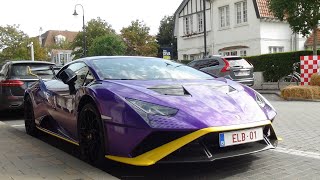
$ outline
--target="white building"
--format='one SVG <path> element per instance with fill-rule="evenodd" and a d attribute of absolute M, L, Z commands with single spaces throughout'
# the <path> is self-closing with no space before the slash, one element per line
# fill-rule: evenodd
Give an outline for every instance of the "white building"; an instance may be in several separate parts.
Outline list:
<path fill-rule="evenodd" d="M 58 65 L 63 65 L 67 63 L 72 61 L 74 57 L 74 55 L 72 55 L 73 50 L 63 49 L 61 49 L 64 42 L 65 43 L 72 43 L 76 37 L 78 33 L 79 32 L 75 32 L 64 30 L 66 31 L 54 30 L 49 30 L 44 33 L 38 36 L 39 40 L 41 46 L 45 48 L 50 51 L 49 55 L 51 59 L 51 63 L 52 62 Z"/>
<path fill-rule="evenodd" d="M 207 38 L 207 49 L 208 55 L 216 54 L 229 55 L 250 56 L 270 53 L 292 51 L 304 49 L 304 44 L 306 39 L 298 35 L 294 34 L 290 28 L 288 23 L 277 20 L 268 10 L 267 0 L 206 0 L 206 16 Z M 204 54 L 203 0 L 183 0 L 175 14 L 175 34 L 178 44 L 178 60 L 190 60 L 202 58 Z"/>

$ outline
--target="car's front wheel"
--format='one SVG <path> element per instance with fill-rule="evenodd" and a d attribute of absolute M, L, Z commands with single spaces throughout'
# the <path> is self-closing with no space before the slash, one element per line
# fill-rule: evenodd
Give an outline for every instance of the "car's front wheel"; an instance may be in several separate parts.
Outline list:
<path fill-rule="evenodd" d="M 101 165 L 101 163 L 105 161 L 104 139 L 104 135 L 102 126 L 100 113 L 94 105 L 90 103 L 90 104 L 85 105 L 81 110 L 79 116 L 78 133 L 79 131 L 79 141 L 80 151 L 82 159 L 91 164 L 96 165 Z"/>
<path fill-rule="evenodd" d="M 30 97 L 28 95 L 24 101 L 24 115 L 25 127 L 26 133 L 32 136 L 37 137 L 39 133 L 39 131 L 36 126 L 34 114 L 32 102 Z"/>

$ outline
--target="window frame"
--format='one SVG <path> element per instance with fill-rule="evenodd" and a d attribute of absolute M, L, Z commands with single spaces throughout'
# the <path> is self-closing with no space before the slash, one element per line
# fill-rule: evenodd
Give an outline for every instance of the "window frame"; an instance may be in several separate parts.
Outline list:
<path fill-rule="evenodd" d="M 284 52 L 284 46 L 270 46 L 268 47 L 269 53 L 270 54 L 276 53 L 280 53 Z"/>
<path fill-rule="evenodd" d="M 197 14 L 198 25 L 197 23 L 198 27 L 197 25 L 198 28 L 198 32 L 200 33 L 203 33 L 204 31 L 204 24 L 203 20 L 204 22 L 203 13 L 202 14 L 201 12 Z"/>
<path fill-rule="evenodd" d="M 224 5 L 226 6 L 222 6 L 218 8 L 218 10 L 219 16 L 218 14 L 219 22 L 219 28 L 221 29 L 225 29 L 230 27 L 230 6 L 228 5 Z"/>
<path fill-rule="evenodd" d="M 234 8 L 235 12 L 235 24 L 238 25 L 246 24 L 248 23 L 248 19 L 247 2 L 246 0 L 242 1 L 240 1 L 235 3 L 234 5 L 235 9 Z"/>
<path fill-rule="evenodd" d="M 183 25 L 184 35 L 189 35 L 193 33 L 193 17 L 192 15 L 188 15 L 188 16 L 183 17 Z"/>

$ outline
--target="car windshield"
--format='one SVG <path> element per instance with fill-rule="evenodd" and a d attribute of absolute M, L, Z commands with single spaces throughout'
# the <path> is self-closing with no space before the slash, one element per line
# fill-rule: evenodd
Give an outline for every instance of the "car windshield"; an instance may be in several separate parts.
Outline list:
<path fill-rule="evenodd" d="M 26 79 L 32 79 L 36 78 L 35 76 L 28 74 L 28 66 L 29 66 L 33 74 L 35 74 L 41 77 L 41 78 L 50 79 L 53 77 L 53 73 L 50 69 L 51 64 L 44 64 L 38 63 L 40 64 L 23 63 L 19 64 L 13 64 L 11 70 L 11 76 L 15 78 Z"/>
<path fill-rule="evenodd" d="M 121 58 L 110 58 L 93 60 L 93 64 L 96 70 L 100 77 L 104 79 L 123 80 L 149 80 L 172 79 L 213 79 L 213 77 L 207 74 L 192 68 L 185 65 L 170 61 L 158 58 L 152 58 L 125 57 Z"/>

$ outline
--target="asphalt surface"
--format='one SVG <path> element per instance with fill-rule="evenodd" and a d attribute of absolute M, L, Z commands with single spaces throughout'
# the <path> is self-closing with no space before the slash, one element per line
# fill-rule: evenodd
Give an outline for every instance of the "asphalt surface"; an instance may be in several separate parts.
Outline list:
<path fill-rule="evenodd" d="M 274 126 L 279 137 L 283 138 L 276 150 L 271 150 L 255 154 L 206 163 L 170 164 L 162 164 L 149 167 L 136 167 L 115 163 L 110 163 L 105 167 L 100 167 L 100 169 L 120 179 L 291 179 L 320 179 L 320 119 L 319 115 L 320 103 L 316 102 L 292 101 L 283 101 L 276 95 L 269 94 L 264 96 L 272 102 L 278 113 Z M 0 120 L 19 130 L 24 132 L 24 128 L 23 115 L 18 112 L 0 112 Z M 39 139 L 49 144 L 78 158 L 78 153 L 77 148 L 50 136 L 44 136 Z"/>

